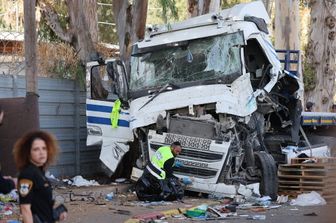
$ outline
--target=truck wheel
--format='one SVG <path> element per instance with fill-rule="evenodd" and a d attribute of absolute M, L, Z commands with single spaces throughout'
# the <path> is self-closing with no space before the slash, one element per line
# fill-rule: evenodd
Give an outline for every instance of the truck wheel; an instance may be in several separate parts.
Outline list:
<path fill-rule="evenodd" d="M 259 189 L 261 196 L 270 196 L 272 200 L 276 200 L 277 198 L 278 186 L 278 180 L 276 163 L 271 155 L 263 151 L 259 151 L 261 152 L 255 152 L 255 160 L 257 168 L 260 170 L 261 176 L 260 184 Z"/>

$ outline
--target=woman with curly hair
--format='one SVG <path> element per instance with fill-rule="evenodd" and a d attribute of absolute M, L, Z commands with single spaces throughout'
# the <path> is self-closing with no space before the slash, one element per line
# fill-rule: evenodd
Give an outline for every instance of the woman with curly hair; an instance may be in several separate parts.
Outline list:
<path fill-rule="evenodd" d="M 53 216 L 53 209 L 54 201 L 52 198 L 52 188 L 50 183 L 44 174 L 47 168 L 55 159 L 58 152 L 58 145 L 54 136 L 44 131 L 33 131 L 26 134 L 16 142 L 13 152 L 15 161 L 19 172 L 18 183 L 18 187 L 20 203 L 20 207 L 24 223 L 34 223 L 39 222 L 48 223 L 52 223 L 58 220 L 64 220 L 67 214 L 65 209 L 59 216 Z"/>

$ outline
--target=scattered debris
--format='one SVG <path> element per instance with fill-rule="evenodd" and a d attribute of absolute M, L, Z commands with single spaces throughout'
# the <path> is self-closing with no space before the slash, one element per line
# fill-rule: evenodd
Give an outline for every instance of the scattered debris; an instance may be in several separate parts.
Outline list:
<path fill-rule="evenodd" d="M 129 183 L 129 180 L 125 178 L 117 178 L 116 180 L 115 178 L 115 183 Z"/>
<path fill-rule="evenodd" d="M 318 193 L 314 191 L 311 191 L 313 192 L 298 195 L 298 197 L 290 202 L 290 205 L 297 206 L 311 206 L 322 205 L 326 205 L 326 202 L 324 198 Z"/>
<path fill-rule="evenodd" d="M 84 194 L 75 194 L 74 192 L 70 191 L 69 195 L 70 201 L 86 201 L 93 202 L 95 201 L 95 197 L 92 196 L 92 193 Z"/>
<path fill-rule="evenodd" d="M 289 210 L 293 211 L 297 211 L 300 210 L 296 207 Z"/>
<path fill-rule="evenodd" d="M 278 196 L 277 199 L 276 203 L 281 204 L 287 203 L 288 201 L 288 195 L 280 195 L 282 196 Z"/>
<path fill-rule="evenodd" d="M 18 206 L 17 203 L 18 199 L 18 195 L 16 190 L 12 190 L 9 194 L 1 194 L 0 192 L 0 222 L 13 223 L 20 223 L 21 221 L 20 211 Z"/>
<path fill-rule="evenodd" d="M 131 212 L 132 211 L 119 209 L 109 208 L 109 210 L 113 210 L 113 213 L 117 214 L 126 215 L 131 215 Z"/>
<path fill-rule="evenodd" d="M 304 216 L 319 216 L 314 212 L 310 213 L 304 214 Z"/>
<path fill-rule="evenodd" d="M 248 216 L 247 219 L 256 220 L 266 220 L 266 215 L 251 215 L 253 216 Z"/>
<path fill-rule="evenodd" d="M 87 180 L 82 177 L 82 176 L 79 175 L 74 177 L 71 180 L 65 179 L 63 181 L 68 183 L 69 185 L 74 186 L 80 187 L 83 186 L 96 186 L 100 184 L 97 181 L 93 180 Z"/>
<path fill-rule="evenodd" d="M 107 194 L 106 193 L 105 200 L 107 201 L 111 201 L 113 199 L 114 195 L 114 194 L 115 193 L 111 192 Z"/>

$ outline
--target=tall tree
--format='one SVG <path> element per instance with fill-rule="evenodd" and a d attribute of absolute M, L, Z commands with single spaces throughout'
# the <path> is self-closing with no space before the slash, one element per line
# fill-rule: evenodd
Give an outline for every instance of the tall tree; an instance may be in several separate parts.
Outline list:
<path fill-rule="evenodd" d="M 275 3 L 275 47 L 278 49 L 289 49 L 296 50 L 300 49 L 299 32 L 299 23 L 300 19 L 299 14 L 299 0 L 291 0 L 285 1 L 277 0 Z"/>
<path fill-rule="evenodd" d="M 98 39 L 97 13 L 96 12 L 97 4 L 96 0 L 66 0 L 65 2 L 67 6 L 69 19 L 69 23 L 65 27 L 65 28 L 61 25 L 59 17 L 56 11 L 53 6 L 53 3 L 47 0 L 39 0 L 38 2 L 41 9 L 42 15 L 46 20 L 48 25 L 61 40 L 68 43 L 72 45 L 78 54 L 83 64 L 90 60 L 90 56 L 96 53 L 95 49 L 94 44 Z"/>
<path fill-rule="evenodd" d="M 330 111 L 335 93 L 336 63 L 336 45 L 335 41 L 336 35 L 336 0 L 322 0 L 314 1 L 310 1 L 311 12 L 310 35 L 306 54 L 305 71 L 304 75 L 305 79 L 311 77 L 314 81 L 314 87 L 306 90 L 306 101 L 314 102 L 315 106 L 313 108 L 314 111 L 318 111 L 325 112 Z"/>
<path fill-rule="evenodd" d="M 37 94 L 38 89 L 37 85 L 36 52 L 36 45 L 37 39 L 36 35 L 35 14 L 35 10 L 36 0 L 25 0 L 24 3 L 24 36 L 25 60 L 26 70 L 25 68 L 26 78 L 26 88 L 27 94 Z"/>
<path fill-rule="evenodd" d="M 120 54 L 121 59 L 125 62 L 128 73 L 130 69 L 130 63 L 131 47 L 133 43 L 140 39 L 144 38 L 145 31 L 145 27 L 147 15 L 148 0 L 138 1 L 134 0 L 132 5 L 129 1 L 121 0 L 113 0 L 113 10 L 117 27 L 117 31 L 119 40 Z"/>
<path fill-rule="evenodd" d="M 188 0 L 188 8 L 189 16 L 192 17 L 193 17 L 205 14 L 212 12 L 218 12 L 220 8 L 220 0 Z"/>
<path fill-rule="evenodd" d="M 272 6 L 274 2 L 274 0 L 261 0 L 264 4 L 265 7 L 267 11 L 269 16 L 271 16 L 272 10 Z"/>
<path fill-rule="evenodd" d="M 300 50 L 300 17 L 299 10 L 300 0 L 289 0 L 285 1 L 277 0 L 275 2 L 275 19 L 274 24 L 275 47 L 276 49 L 295 50 Z M 296 58 L 299 62 L 297 65 L 291 64 L 291 70 L 298 70 L 297 74 L 301 81 L 303 80 L 301 66 L 301 62 L 300 58 Z M 300 97 L 304 97 L 301 94 Z"/>

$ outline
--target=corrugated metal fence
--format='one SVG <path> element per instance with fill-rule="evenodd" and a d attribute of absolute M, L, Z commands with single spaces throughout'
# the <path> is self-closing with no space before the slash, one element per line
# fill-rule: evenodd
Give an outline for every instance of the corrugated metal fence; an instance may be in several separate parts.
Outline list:
<path fill-rule="evenodd" d="M 86 147 L 86 128 L 85 105 L 86 94 L 81 86 L 76 82 L 71 80 L 44 78 L 39 77 L 38 80 L 39 107 L 40 117 L 40 128 L 52 133 L 57 137 L 61 150 L 56 164 L 49 169 L 51 173 L 57 176 L 73 176 L 77 174 L 86 175 L 91 175 L 101 171 L 99 157 L 99 147 Z M 19 76 L 0 75 L 0 98 L 25 97 L 26 93 L 25 86 L 25 77 Z"/>

